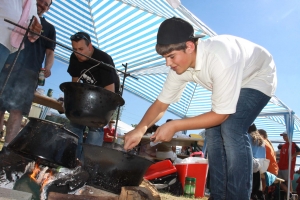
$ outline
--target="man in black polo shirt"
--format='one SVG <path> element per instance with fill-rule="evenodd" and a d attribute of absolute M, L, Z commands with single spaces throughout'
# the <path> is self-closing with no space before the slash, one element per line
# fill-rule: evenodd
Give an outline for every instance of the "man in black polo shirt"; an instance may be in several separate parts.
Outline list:
<path fill-rule="evenodd" d="M 26 36 L 24 44 L 26 51 L 21 51 L 21 52 L 17 61 L 0 98 L 0 121 L 3 121 L 5 111 L 9 111 L 10 115 L 7 123 L 5 145 L 6 146 L 12 141 L 19 132 L 23 115 L 28 115 L 29 113 L 34 96 L 34 92 L 37 86 L 38 74 L 46 55 L 45 64 L 45 77 L 49 77 L 52 71 L 50 71 L 54 61 L 54 55 L 55 43 L 50 42 L 42 38 L 37 39 L 34 43 L 31 43 Z M 49 10 L 52 0 L 37 0 L 37 12 L 40 18 L 42 27 L 41 35 L 45 36 L 53 40 L 56 40 L 56 34 L 54 26 L 47 22 L 42 16 L 46 12 Z M 15 57 L 11 56 L 6 62 L 0 76 L 0 88 L 4 87 L 4 81 L 8 75 Z"/>
<path fill-rule="evenodd" d="M 98 86 L 106 89 L 110 91 L 118 93 L 120 85 L 118 76 L 115 69 L 107 67 L 102 64 L 98 65 L 97 66 L 98 62 L 92 60 L 86 57 L 76 53 L 72 53 L 70 60 L 68 69 L 68 73 L 72 76 L 72 82 L 77 82 L 79 78 L 84 83 Z M 78 32 L 70 37 L 72 44 L 73 50 L 96 60 L 101 61 L 114 67 L 114 63 L 110 55 L 96 48 L 92 45 L 90 37 L 87 33 L 83 32 Z M 98 128 L 88 127 L 89 129 L 88 135 L 85 143 L 97 145 L 102 147 L 104 133 L 103 128 Z M 75 133 L 79 136 L 79 144 L 77 150 L 77 157 L 81 159 L 81 153 L 82 147 L 80 143 L 82 143 L 83 133 L 86 127 L 77 124 L 71 123 L 70 130 Z"/>

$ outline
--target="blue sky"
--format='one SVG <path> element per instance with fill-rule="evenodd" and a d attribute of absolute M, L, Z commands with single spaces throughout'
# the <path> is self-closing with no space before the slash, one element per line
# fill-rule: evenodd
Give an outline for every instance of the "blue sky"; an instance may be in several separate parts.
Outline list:
<path fill-rule="evenodd" d="M 299 115 L 300 111 L 300 106 L 299 102 L 300 96 L 299 90 L 300 84 L 300 68 L 299 64 L 300 52 L 300 1 L 296 0 L 282 1 L 260 0 L 249 1 L 251 0 L 238 1 L 228 0 L 224 3 L 220 0 L 201 0 L 181 0 L 182 4 L 195 15 L 205 24 L 218 34 L 229 34 L 245 38 L 262 46 L 269 50 L 273 56 L 277 67 L 278 84 L 276 96 Z M 126 102 L 121 120 L 129 124 L 137 124 L 150 105 L 150 103 L 130 93 L 125 91 L 123 97 Z M 45 91 L 49 88 L 54 89 L 54 97 L 58 97 L 61 92 L 58 88 L 60 83 L 67 81 L 71 81 L 71 78 L 67 72 L 67 66 L 56 60 L 52 71 L 53 75 L 46 80 Z M 170 113 L 166 113 L 165 116 L 156 124 L 160 125 L 170 118 L 177 119 L 178 117 Z"/>

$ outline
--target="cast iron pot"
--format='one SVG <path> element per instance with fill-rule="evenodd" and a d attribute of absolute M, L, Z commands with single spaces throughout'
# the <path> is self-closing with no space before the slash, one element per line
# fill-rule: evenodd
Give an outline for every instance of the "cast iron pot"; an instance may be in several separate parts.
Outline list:
<path fill-rule="evenodd" d="M 63 127 L 63 125 L 49 121 L 31 117 L 29 117 L 29 121 L 26 126 L 22 129 L 12 142 L 9 143 L 8 148 L 25 157 L 35 160 L 41 164 L 53 167 L 54 166 L 63 166 L 69 168 L 74 168 L 76 165 L 76 151 L 78 143 L 78 136 Z"/>
<path fill-rule="evenodd" d="M 83 144 L 84 162 L 84 170 L 89 173 L 89 179 L 87 184 L 97 188 L 111 192 L 116 194 L 120 194 L 122 186 L 138 186 L 142 182 L 144 174 L 145 174 L 148 168 L 153 162 L 142 157 L 121 151 L 105 147 L 97 146 L 89 144 Z"/>
<path fill-rule="evenodd" d="M 60 89 L 64 92 L 64 102 L 65 114 L 69 120 L 75 123 L 91 127 L 102 127 L 106 125 L 110 120 L 114 112 L 118 106 L 122 106 L 125 102 L 121 96 L 117 94 L 100 87 L 88 84 L 81 83 L 75 82 L 65 82 L 60 85 Z"/>

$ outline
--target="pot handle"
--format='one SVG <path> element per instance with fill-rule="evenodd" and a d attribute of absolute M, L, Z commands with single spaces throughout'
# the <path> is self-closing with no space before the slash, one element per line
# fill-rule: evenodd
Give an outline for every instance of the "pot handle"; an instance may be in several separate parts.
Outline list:
<path fill-rule="evenodd" d="M 69 129 L 66 129 L 66 122 L 65 122 L 59 125 L 61 129 L 67 130 Z"/>
<path fill-rule="evenodd" d="M 139 153 L 138 152 L 136 148 L 134 148 L 132 149 L 127 151 L 123 150 L 123 155 L 127 157 L 128 158 L 135 156 Z"/>

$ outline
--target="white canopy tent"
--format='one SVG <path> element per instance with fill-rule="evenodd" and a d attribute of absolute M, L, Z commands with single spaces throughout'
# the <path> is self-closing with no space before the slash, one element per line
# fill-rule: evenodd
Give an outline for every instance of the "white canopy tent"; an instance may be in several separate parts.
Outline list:
<path fill-rule="evenodd" d="M 128 132 L 134 129 L 134 127 L 131 127 L 133 126 L 127 124 L 124 122 L 120 120 L 118 120 L 117 129 L 117 134 L 119 135 L 123 135 Z"/>
<path fill-rule="evenodd" d="M 173 16 L 180 17 L 188 21 L 194 26 L 195 34 L 205 33 L 207 35 L 204 39 L 217 35 L 199 19 L 190 12 L 181 4 L 179 0 L 149 0 L 145 1 L 135 0 L 90 0 L 74 1 L 54 0 L 50 12 L 46 13 L 45 18 L 55 26 L 57 33 L 57 42 L 66 46 L 71 47 L 69 36 L 79 31 L 84 31 L 89 33 L 95 46 L 109 53 L 114 60 L 117 69 L 123 71 L 125 70 L 123 65 L 127 65 L 127 72 L 139 79 L 127 77 L 124 85 L 124 89 L 137 95 L 150 102 L 154 101 L 158 95 L 169 70 L 165 65 L 164 59 L 156 53 L 155 49 L 157 29 L 162 21 Z M 276 97 L 273 97 L 265 108 L 255 122 L 258 127 L 266 130 L 270 139 L 275 140 L 281 139 L 279 134 L 287 130 L 289 136 L 295 140 L 300 139 L 300 120 L 287 106 Z M 170 106 L 169 111 L 182 118 L 194 116 L 211 110 L 211 92 L 194 83 L 189 83 L 186 88 L 180 101 Z M 55 58 L 61 60 L 68 65 L 70 51 L 58 45 L 55 51 Z M 124 75 L 120 73 L 120 78 L 122 82 Z"/>

